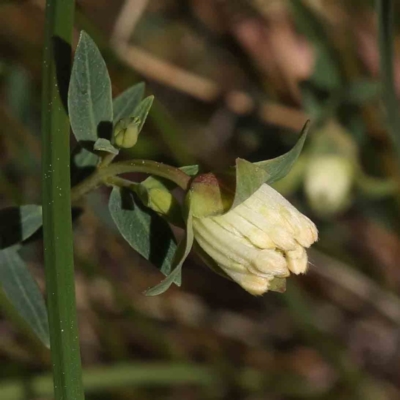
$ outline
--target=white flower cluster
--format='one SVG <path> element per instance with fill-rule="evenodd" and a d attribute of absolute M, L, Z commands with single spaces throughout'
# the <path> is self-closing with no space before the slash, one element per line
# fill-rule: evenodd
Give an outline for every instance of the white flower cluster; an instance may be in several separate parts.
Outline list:
<path fill-rule="evenodd" d="M 308 263 L 306 249 L 319 238 L 315 224 L 302 214 L 277 192 L 265 183 L 248 199 L 227 213 L 216 217 L 194 218 L 194 226 L 195 238 L 204 251 L 210 255 L 222 269 L 229 276 L 251 294 L 261 295 L 267 291 L 272 280 L 278 277 L 283 278 L 289 276 L 290 272 L 297 274 L 306 272 Z"/>

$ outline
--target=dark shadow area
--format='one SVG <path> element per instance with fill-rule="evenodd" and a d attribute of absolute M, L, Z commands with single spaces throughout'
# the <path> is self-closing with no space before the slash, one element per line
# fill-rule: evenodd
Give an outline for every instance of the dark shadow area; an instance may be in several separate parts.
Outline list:
<path fill-rule="evenodd" d="M 71 45 L 59 37 L 53 37 L 52 40 L 55 61 L 56 67 L 56 77 L 60 95 L 60 97 L 66 112 L 68 115 L 68 91 L 71 72 L 72 64 L 72 56 L 71 58 L 72 50 Z"/>
<path fill-rule="evenodd" d="M 113 126 L 111 122 L 109 121 L 101 121 L 98 125 L 97 129 L 98 137 L 99 138 L 108 139 L 106 140 L 111 140 Z"/>
<path fill-rule="evenodd" d="M 147 259 L 159 269 L 161 269 L 165 258 L 171 245 L 171 241 L 175 242 L 174 237 L 167 222 L 151 209 L 144 206 L 134 193 L 126 189 L 121 189 L 121 201 L 122 199 L 121 209 L 126 211 L 133 210 L 137 207 L 140 211 L 150 217 L 150 247 Z"/>
<path fill-rule="evenodd" d="M 19 207 L 11 207 L 0 210 L 0 250 L 14 245 L 22 241 L 22 233 L 21 216 Z"/>
<path fill-rule="evenodd" d="M 72 150 L 70 166 L 71 180 L 71 187 L 75 186 L 93 173 L 99 160 L 99 157 L 91 151 L 87 150 L 86 146 L 81 146 L 83 145 L 79 144 Z M 93 142 L 89 142 L 91 143 L 91 147 L 93 150 Z"/>

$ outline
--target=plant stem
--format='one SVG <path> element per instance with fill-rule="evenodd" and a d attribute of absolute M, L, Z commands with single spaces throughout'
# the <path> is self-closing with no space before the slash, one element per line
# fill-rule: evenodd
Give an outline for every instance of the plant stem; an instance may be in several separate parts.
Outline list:
<path fill-rule="evenodd" d="M 137 173 L 144 173 L 161 177 L 171 180 L 184 190 L 187 190 L 189 184 L 190 178 L 189 176 L 179 169 L 168 165 L 153 161 L 145 160 L 131 160 L 114 163 L 102 168 L 98 168 L 95 173 L 79 184 L 72 189 L 71 200 L 75 201 L 79 199 L 88 192 L 94 189 L 104 182 L 109 178 L 120 174 L 136 172 Z"/>
<path fill-rule="evenodd" d="M 396 94 L 396 90 L 394 78 L 393 53 L 394 27 L 393 19 L 394 9 L 392 0 L 377 0 L 376 4 L 378 17 L 379 37 L 380 63 L 380 71 L 383 84 L 383 99 L 387 115 L 388 129 L 389 133 L 394 145 L 399 164 L 400 164 L 400 124 L 399 107 Z"/>
<path fill-rule="evenodd" d="M 116 365 L 91 369 L 85 371 L 83 378 L 87 393 L 104 393 L 104 391 L 118 390 L 122 388 L 137 387 L 175 387 L 181 385 L 193 385 L 203 387 L 215 387 L 221 384 L 221 375 L 211 366 L 204 366 L 187 363 L 145 363 L 141 364 L 134 364 Z M 1 382 L 1 396 L 2 400 L 18 400 L 26 398 L 29 392 L 29 398 L 52 398 L 51 376 L 46 375 L 42 375 L 22 380 L 10 380 Z M 244 373 L 240 376 L 243 380 L 247 378 Z"/>
<path fill-rule="evenodd" d="M 42 123 L 42 169 L 44 253 L 48 310 L 55 400 L 84 400 L 76 311 L 74 280 L 73 241 L 71 215 L 69 155 L 69 122 L 66 107 L 66 99 L 71 63 L 71 50 L 70 45 L 73 24 L 74 0 L 47 0 L 45 30 L 45 40 L 43 66 Z"/>

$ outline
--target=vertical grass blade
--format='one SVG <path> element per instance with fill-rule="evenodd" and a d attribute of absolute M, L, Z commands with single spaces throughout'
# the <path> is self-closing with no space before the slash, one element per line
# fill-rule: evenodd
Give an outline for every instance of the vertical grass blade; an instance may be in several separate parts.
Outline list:
<path fill-rule="evenodd" d="M 394 145 L 399 164 L 400 166 L 400 115 L 399 106 L 396 95 L 396 91 L 394 77 L 393 52 L 394 28 L 394 9 L 392 0 L 377 0 L 376 6 L 377 6 L 379 37 L 380 65 L 380 70 L 383 87 L 383 99 L 387 116 L 388 130 Z"/>
<path fill-rule="evenodd" d="M 71 213 L 69 155 L 69 125 L 66 104 L 71 64 L 71 52 L 70 41 L 72 35 L 74 0 L 47 0 L 44 55 L 43 66 L 42 141 L 43 158 L 42 164 L 43 209 L 44 246 L 47 296 L 55 394 L 55 400 L 80 400 L 84 398 L 82 382 L 75 299 L 72 230 Z"/>

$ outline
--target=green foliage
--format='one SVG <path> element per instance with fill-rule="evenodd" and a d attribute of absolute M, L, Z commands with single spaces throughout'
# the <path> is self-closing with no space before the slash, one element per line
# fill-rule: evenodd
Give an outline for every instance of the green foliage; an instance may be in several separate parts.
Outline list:
<path fill-rule="evenodd" d="M 109 140 L 102 138 L 98 138 L 94 145 L 94 150 L 99 151 L 105 152 L 116 155 L 119 153 L 119 150 L 114 147 L 110 142 Z"/>
<path fill-rule="evenodd" d="M 110 139 L 112 126 L 113 116 L 111 84 L 106 65 L 97 47 L 91 38 L 84 32 L 82 32 L 80 38 L 76 51 L 71 76 L 68 98 L 68 107 L 71 126 L 77 140 L 84 145 L 88 145 L 88 142 L 93 144 L 99 138 Z"/>
<path fill-rule="evenodd" d="M 259 162 L 255 163 L 255 165 L 260 167 L 269 174 L 266 183 L 271 184 L 283 178 L 289 173 L 300 154 L 304 145 L 307 135 L 309 127 L 309 120 L 303 127 L 299 138 L 296 144 L 290 151 L 283 155 L 273 159 Z"/>
<path fill-rule="evenodd" d="M 18 246 L 14 246 L 0 251 L 0 278 L 1 286 L 8 298 L 18 312 L 24 319 L 46 347 L 50 346 L 49 330 L 47 312 L 43 297 L 37 285 L 25 263 L 18 254 Z"/>
<path fill-rule="evenodd" d="M 0 249 L 3 249 L 19 243 L 27 239 L 37 231 L 42 226 L 42 207 L 38 205 L 23 205 L 25 206 L 7 208 L 0 210 L 0 218 L 1 222 L 0 229 Z"/>
<path fill-rule="evenodd" d="M 173 258 L 171 266 L 172 272 L 160 283 L 154 287 L 146 291 L 145 294 L 148 296 L 155 296 L 164 293 L 172 284 L 178 280 L 180 283 L 181 279 L 181 273 L 183 264 L 185 260 L 189 254 L 193 245 L 194 240 L 193 223 L 193 216 L 191 210 L 190 193 L 187 199 L 187 202 L 184 207 L 185 215 L 184 217 L 186 225 L 186 228 L 184 237 L 179 244 Z"/>
<path fill-rule="evenodd" d="M 131 116 L 139 119 L 140 123 L 138 127 L 138 132 L 140 133 L 146 120 L 154 99 L 154 96 L 149 96 L 144 99 L 144 100 L 140 102 L 140 104 L 136 107 Z"/>
<path fill-rule="evenodd" d="M 138 200 L 136 195 L 127 189 L 114 187 L 110 196 L 109 203 L 109 209 L 112 217 L 119 231 L 126 241 L 140 254 L 156 266 L 160 271 L 166 275 L 170 274 L 171 268 L 172 260 L 177 247 L 173 233 L 165 220 L 149 208 L 143 206 Z"/>
<path fill-rule="evenodd" d="M 113 100 L 114 126 L 120 119 L 127 118 L 134 114 L 135 111 L 144 96 L 145 86 L 143 82 L 141 82 L 133 86 L 126 90 L 118 96 Z"/>

